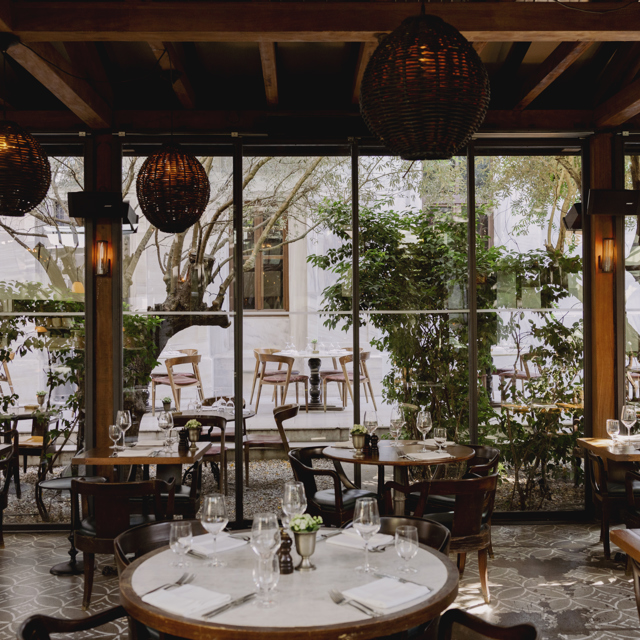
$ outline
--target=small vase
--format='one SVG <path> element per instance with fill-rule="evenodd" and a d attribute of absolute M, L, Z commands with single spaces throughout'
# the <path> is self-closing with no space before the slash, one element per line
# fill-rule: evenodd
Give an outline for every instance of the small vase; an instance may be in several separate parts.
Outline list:
<path fill-rule="evenodd" d="M 163 411 L 165 412 L 169 412 L 171 408 L 171 403 L 164 403 L 163 401 Z"/>
<path fill-rule="evenodd" d="M 39 405 L 41 408 L 44 404 L 46 396 L 43 396 L 39 395 L 37 396 L 36 397 Z"/>
<path fill-rule="evenodd" d="M 355 451 L 356 449 L 355 457 L 359 458 L 364 457 L 363 449 L 365 444 L 365 434 L 352 434 L 352 440 Z"/>
<path fill-rule="evenodd" d="M 200 437 L 201 433 L 201 428 L 195 429 L 188 429 L 189 440 L 191 443 L 190 450 L 195 451 L 197 448 L 197 443 Z"/>
<path fill-rule="evenodd" d="M 294 569 L 298 571 L 305 572 L 313 571 L 317 568 L 309 560 L 310 556 L 314 554 L 316 542 L 316 531 L 312 532 L 294 532 L 295 544 L 297 553 L 301 556 L 301 561 Z"/>

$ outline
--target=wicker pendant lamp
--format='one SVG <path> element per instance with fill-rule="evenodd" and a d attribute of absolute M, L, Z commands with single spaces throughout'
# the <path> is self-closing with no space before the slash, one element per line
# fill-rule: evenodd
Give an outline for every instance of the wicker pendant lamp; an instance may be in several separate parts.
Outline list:
<path fill-rule="evenodd" d="M 46 196 L 51 180 L 51 171 L 48 157 L 36 139 L 15 123 L 5 119 L 0 122 L 0 215 L 5 216 L 19 217 L 34 209 Z"/>
<path fill-rule="evenodd" d="M 470 43 L 453 27 L 438 17 L 425 14 L 423 2 L 421 15 L 405 19 L 400 26 L 385 38 L 372 55 L 363 76 L 360 101 L 362 115 L 370 130 L 379 136 L 389 150 L 407 160 L 442 159 L 450 158 L 465 146 L 483 122 L 489 103 L 490 92 L 488 75 L 482 62 Z"/>
<path fill-rule="evenodd" d="M 204 212 L 209 199 L 210 187 L 208 177 L 202 165 L 193 154 L 186 152 L 173 144 L 167 144 L 159 151 L 147 158 L 138 174 L 136 184 L 137 197 L 142 211 L 151 224 L 166 233 L 182 233 L 198 221 Z"/>

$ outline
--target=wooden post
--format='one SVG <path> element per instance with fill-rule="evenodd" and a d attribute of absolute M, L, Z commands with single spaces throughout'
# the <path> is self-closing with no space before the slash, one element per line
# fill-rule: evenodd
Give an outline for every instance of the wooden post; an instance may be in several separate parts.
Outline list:
<path fill-rule="evenodd" d="M 616 238 L 616 226 L 614 216 L 595 215 L 589 217 L 590 230 L 588 246 L 584 247 L 584 251 L 589 251 L 591 258 L 591 289 L 590 293 L 591 303 L 590 318 L 584 318 L 591 323 L 591 345 L 584 345 L 591 350 L 590 371 L 585 371 L 586 376 L 591 374 L 591 408 L 592 436 L 598 438 L 606 438 L 606 419 L 617 417 L 616 404 L 617 385 L 616 380 L 616 288 L 615 283 L 616 273 L 603 273 L 599 266 L 599 258 L 602 254 L 603 238 L 611 237 Z M 594 189 L 610 189 L 614 187 L 612 148 L 612 133 L 598 133 L 590 138 L 590 187 Z"/>

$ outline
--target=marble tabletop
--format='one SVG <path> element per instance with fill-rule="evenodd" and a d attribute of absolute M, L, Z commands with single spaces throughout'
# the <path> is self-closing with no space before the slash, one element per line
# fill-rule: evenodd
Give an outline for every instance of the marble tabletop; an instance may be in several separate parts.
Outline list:
<path fill-rule="evenodd" d="M 328 358 L 338 358 L 343 356 L 352 354 L 351 351 L 339 349 L 341 350 L 328 350 L 315 352 L 309 351 L 281 351 L 274 354 L 274 355 L 291 357 L 296 358 L 315 358 L 319 359 Z"/>

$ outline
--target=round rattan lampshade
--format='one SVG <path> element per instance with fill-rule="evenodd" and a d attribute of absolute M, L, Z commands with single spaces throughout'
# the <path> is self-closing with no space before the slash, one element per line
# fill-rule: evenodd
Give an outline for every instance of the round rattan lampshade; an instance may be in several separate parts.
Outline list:
<path fill-rule="evenodd" d="M 385 38 L 374 52 L 366 68 L 361 85 L 360 100 L 362 115 L 370 130 L 378 135 L 389 150 L 407 160 L 441 159 L 449 158 L 465 146 L 483 122 L 489 103 L 490 91 L 488 75 L 480 58 L 469 42 L 453 27 L 437 16 L 421 15 L 405 19 L 400 26 Z"/>
<path fill-rule="evenodd" d="M 7 216 L 19 217 L 34 209 L 46 196 L 51 180 L 51 171 L 48 157 L 36 139 L 14 122 L 3 120 L 0 124 L 0 215 Z"/>
<path fill-rule="evenodd" d="M 181 149 L 177 145 L 167 144 L 158 152 L 148 157 L 141 167 L 136 184 L 137 196 L 143 213 L 152 224 L 162 231 L 168 233 L 181 233 L 198 221 L 204 212 L 210 195 L 210 183 L 203 167 L 194 155 Z"/>

